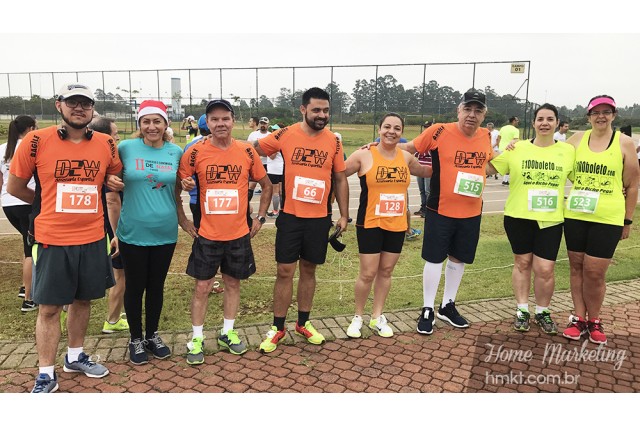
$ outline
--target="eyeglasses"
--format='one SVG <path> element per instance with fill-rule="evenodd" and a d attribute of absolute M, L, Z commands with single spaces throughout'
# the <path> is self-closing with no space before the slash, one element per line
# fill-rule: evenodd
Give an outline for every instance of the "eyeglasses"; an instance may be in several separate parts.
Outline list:
<path fill-rule="evenodd" d="M 73 109 L 80 105 L 83 110 L 89 110 L 93 108 L 94 104 L 94 102 L 90 100 L 83 101 L 79 101 L 76 99 L 69 98 L 71 99 L 65 99 L 64 102 L 67 107 Z"/>
<path fill-rule="evenodd" d="M 602 116 L 600 115 L 607 117 L 612 116 L 613 112 L 614 111 L 609 110 L 606 110 L 602 111 L 593 111 L 587 114 L 592 117 Z"/>
<path fill-rule="evenodd" d="M 473 113 L 476 115 L 481 115 L 485 113 L 485 110 L 483 109 L 476 109 L 469 107 L 463 107 L 463 109 L 462 109 L 465 114 L 469 115 Z"/>

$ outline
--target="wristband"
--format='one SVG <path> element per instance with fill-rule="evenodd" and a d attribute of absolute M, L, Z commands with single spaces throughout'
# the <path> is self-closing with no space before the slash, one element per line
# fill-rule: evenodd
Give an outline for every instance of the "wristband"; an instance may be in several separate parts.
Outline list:
<path fill-rule="evenodd" d="M 630 219 L 624 219 L 624 225 L 630 225 L 634 222 Z"/>

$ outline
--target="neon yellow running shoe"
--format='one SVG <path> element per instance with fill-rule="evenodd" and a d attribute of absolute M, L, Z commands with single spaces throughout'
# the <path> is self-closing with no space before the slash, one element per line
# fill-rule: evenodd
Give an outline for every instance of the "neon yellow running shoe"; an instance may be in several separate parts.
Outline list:
<path fill-rule="evenodd" d="M 272 352 L 276 349 L 279 342 L 285 338 L 286 334 L 286 330 L 279 331 L 276 326 L 272 326 L 270 330 L 267 332 L 265 340 L 261 343 L 259 348 L 260 352 L 264 353 L 268 353 Z"/>
<path fill-rule="evenodd" d="M 232 354 L 239 355 L 243 354 L 247 352 L 247 348 L 244 342 L 239 338 L 237 333 L 234 329 L 230 329 L 226 334 L 222 334 L 222 330 L 218 339 L 218 344 L 221 348 L 229 350 Z"/>
<path fill-rule="evenodd" d="M 203 364 L 204 360 L 203 345 L 204 337 L 197 337 L 192 339 L 193 340 L 186 344 L 189 351 L 186 357 L 187 363 L 191 365 L 196 365 Z"/>
<path fill-rule="evenodd" d="M 109 334 L 117 332 L 125 331 L 129 330 L 129 325 L 127 319 L 120 318 L 116 323 L 112 324 L 105 320 L 103 326 L 102 333 Z"/>
<path fill-rule="evenodd" d="M 300 327 L 296 321 L 295 332 L 300 335 L 306 338 L 308 342 L 315 345 L 319 345 L 325 342 L 324 336 L 317 331 L 313 326 L 310 321 L 306 321 L 305 325 Z"/>

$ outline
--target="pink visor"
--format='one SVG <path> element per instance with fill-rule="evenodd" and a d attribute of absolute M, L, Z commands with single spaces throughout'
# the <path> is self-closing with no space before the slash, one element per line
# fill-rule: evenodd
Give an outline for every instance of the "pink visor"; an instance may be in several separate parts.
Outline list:
<path fill-rule="evenodd" d="M 604 104 L 612 106 L 615 110 L 616 106 L 615 101 L 609 98 L 605 97 L 599 97 L 594 99 L 589 103 L 589 104 L 587 108 L 588 111 L 599 105 Z"/>

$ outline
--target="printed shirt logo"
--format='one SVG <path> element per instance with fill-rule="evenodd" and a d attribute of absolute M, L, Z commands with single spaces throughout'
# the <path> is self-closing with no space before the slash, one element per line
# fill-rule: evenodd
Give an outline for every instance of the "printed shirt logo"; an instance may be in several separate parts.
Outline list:
<path fill-rule="evenodd" d="M 409 172 L 407 167 L 394 167 L 378 166 L 376 173 L 376 182 L 405 182 L 407 178 Z"/>
<path fill-rule="evenodd" d="M 154 174 L 150 174 L 144 177 L 146 178 L 148 185 L 149 183 L 152 190 L 153 190 L 166 188 L 166 184 L 162 183 L 164 182 L 159 181 L 158 176 Z"/>
<path fill-rule="evenodd" d="M 57 182 L 72 181 L 77 182 L 94 181 L 100 169 L 100 161 L 76 160 L 57 160 L 54 175 Z"/>
<path fill-rule="evenodd" d="M 327 159 L 328 155 L 327 151 L 322 151 L 315 149 L 311 149 L 298 147 L 293 150 L 293 154 L 291 160 L 292 164 L 309 167 L 317 168 L 321 168 L 324 164 Z"/>
<path fill-rule="evenodd" d="M 614 191 L 613 185 L 616 174 L 616 170 L 611 170 L 605 165 L 595 162 L 577 161 L 575 167 L 575 190 L 581 190 L 594 191 L 606 194 L 612 194 Z"/>
<path fill-rule="evenodd" d="M 205 179 L 206 177 L 206 182 L 210 184 L 214 183 L 237 184 L 242 172 L 242 166 L 236 165 L 226 164 L 228 165 L 207 165 Z"/>
<path fill-rule="evenodd" d="M 561 176 L 559 172 L 563 172 L 563 167 L 552 162 L 548 161 L 526 160 L 522 160 L 521 164 L 522 170 L 521 174 L 523 178 L 523 183 L 526 185 L 553 187 L 559 187 L 560 183 L 559 180 Z"/>
<path fill-rule="evenodd" d="M 486 161 L 486 156 L 487 156 L 485 152 L 476 152 L 456 151 L 454 162 L 455 166 L 459 168 L 475 168 L 483 166 Z"/>

